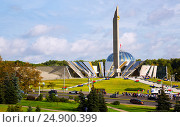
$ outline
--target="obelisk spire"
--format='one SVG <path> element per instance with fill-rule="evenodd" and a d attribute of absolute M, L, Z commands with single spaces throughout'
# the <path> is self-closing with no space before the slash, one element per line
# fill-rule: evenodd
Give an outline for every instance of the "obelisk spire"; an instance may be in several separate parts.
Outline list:
<path fill-rule="evenodd" d="M 115 76 L 119 76 L 119 71 L 118 73 L 119 69 L 119 16 L 118 7 L 117 5 L 116 10 L 114 14 L 113 23 L 113 55 L 114 59 L 113 57 L 114 62 L 114 66 Z"/>

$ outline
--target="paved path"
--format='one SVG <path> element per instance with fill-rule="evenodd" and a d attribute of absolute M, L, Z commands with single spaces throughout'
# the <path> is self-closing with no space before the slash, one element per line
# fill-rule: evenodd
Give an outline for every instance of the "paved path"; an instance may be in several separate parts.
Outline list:
<path fill-rule="evenodd" d="M 108 106 L 106 107 L 113 109 L 117 111 L 124 112 L 129 112 L 121 109 L 120 109 Z"/>
<path fill-rule="evenodd" d="M 147 80 L 137 78 L 139 79 L 137 79 L 133 77 L 131 78 L 129 78 L 129 79 L 134 81 L 139 80 L 139 82 L 149 85 L 154 85 L 156 87 L 162 87 L 162 84 L 158 84 L 158 83 Z M 176 92 L 180 93 L 180 90 L 175 88 L 171 88 L 171 86 L 165 85 L 164 84 L 164 88 L 168 89 L 166 88 L 171 89 L 174 91 L 172 92 Z"/>

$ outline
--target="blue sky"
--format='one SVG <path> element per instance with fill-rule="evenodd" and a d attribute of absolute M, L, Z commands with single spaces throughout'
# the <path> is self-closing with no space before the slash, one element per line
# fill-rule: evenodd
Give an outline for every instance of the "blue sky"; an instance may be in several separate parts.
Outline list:
<path fill-rule="evenodd" d="M 119 8 L 119 13 L 120 17 L 119 24 L 119 29 L 120 43 L 122 43 L 122 50 L 129 52 L 137 59 L 146 60 L 144 59 L 173 58 L 180 58 L 180 0 L 70 0 L 33 0 L 29 1 L 25 0 L 1 0 L 0 9 L 0 54 L 4 60 L 20 60 L 33 63 L 37 63 L 44 62 L 48 60 L 89 60 L 106 59 L 112 52 L 112 21 L 115 9 L 118 4 Z"/>

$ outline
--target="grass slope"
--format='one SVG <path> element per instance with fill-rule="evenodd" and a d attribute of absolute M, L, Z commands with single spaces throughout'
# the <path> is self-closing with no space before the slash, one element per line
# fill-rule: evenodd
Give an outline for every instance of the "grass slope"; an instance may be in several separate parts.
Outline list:
<path fill-rule="evenodd" d="M 156 111 L 156 107 L 145 106 L 139 105 L 126 105 L 122 104 L 118 105 L 106 104 L 109 106 L 120 109 L 131 112 L 149 112 Z"/>
<path fill-rule="evenodd" d="M 95 88 L 103 88 L 105 89 L 107 93 L 114 93 L 119 91 L 120 95 L 123 92 L 137 92 L 135 91 L 127 91 L 124 89 L 129 88 L 142 88 L 146 90 L 142 93 L 147 93 L 147 90 L 150 89 L 149 85 L 148 85 L 141 83 L 137 83 L 131 80 L 126 80 L 118 78 L 112 78 L 109 80 L 103 80 L 99 82 L 94 83 Z M 75 90 L 80 91 L 82 88 L 82 91 L 88 91 L 89 89 L 87 85 L 86 85 L 82 87 L 78 87 L 70 89 L 68 90 Z"/>

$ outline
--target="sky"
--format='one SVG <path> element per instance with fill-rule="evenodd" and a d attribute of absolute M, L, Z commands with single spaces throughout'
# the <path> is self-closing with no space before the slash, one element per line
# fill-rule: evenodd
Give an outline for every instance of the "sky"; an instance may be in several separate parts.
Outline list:
<path fill-rule="evenodd" d="M 113 17 L 117 4 L 119 7 L 119 14 L 120 18 L 119 23 L 119 41 L 122 45 L 121 49 L 132 54 L 135 58 L 144 60 L 149 59 L 157 59 L 162 58 L 166 59 L 175 58 L 180 58 L 180 0 L 33 0 L 29 1 L 25 0 L 0 0 L 0 54 L 3 60 L 11 60 L 9 61 L 19 60 L 32 63 L 41 63 L 50 60 L 66 60 L 70 61 L 77 60 L 82 60 L 91 61 L 101 59 L 106 59 L 113 51 L 113 27 Z"/>

